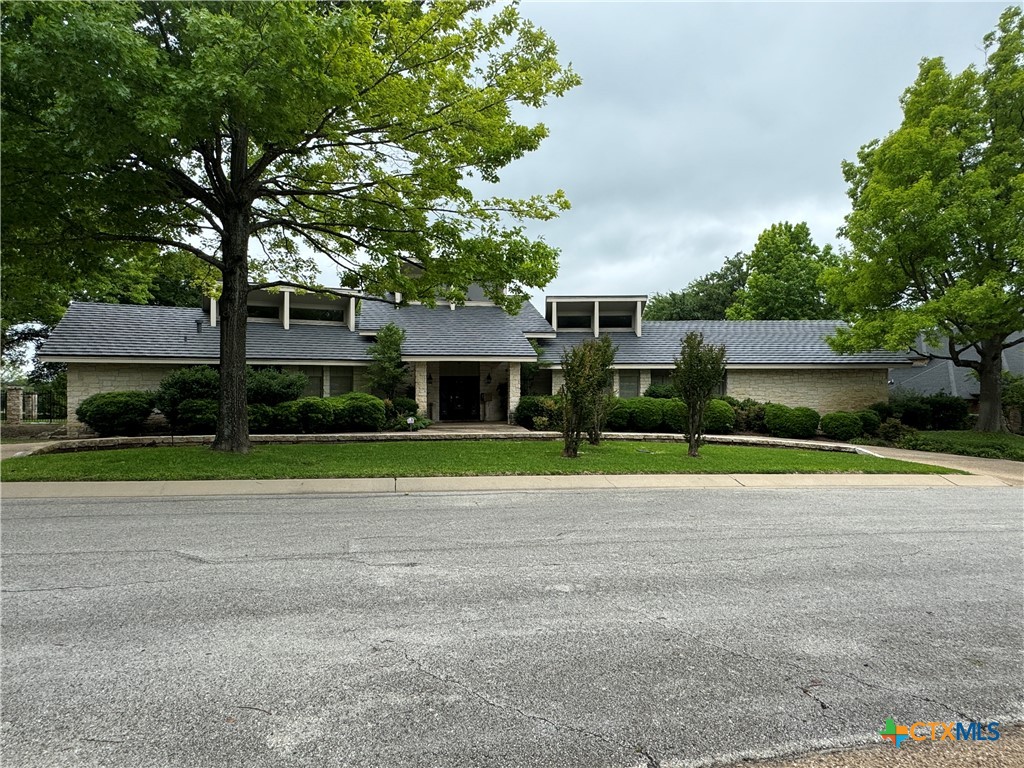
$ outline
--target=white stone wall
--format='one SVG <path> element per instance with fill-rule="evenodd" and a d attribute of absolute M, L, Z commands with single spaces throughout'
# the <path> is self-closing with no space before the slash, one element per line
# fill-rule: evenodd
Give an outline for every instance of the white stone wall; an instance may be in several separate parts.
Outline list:
<path fill-rule="evenodd" d="M 508 410 L 507 417 L 509 423 L 512 423 L 512 418 L 521 398 L 521 363 L 514 362 L 509 364 L 508 377 Z"/>
<path fill-rule="evenodd" d="M 849 411 L 860 410 L 875 402 L 888 401 L 887 368 L 876 369 L 780 370 L 729 370 L 727 374 L 726 394 L 741 400 L 749 398 L 762 402 L 772 402 L 794 407 L 801 406 L 813 408 L 823 414 L 840 410 Z"/>
<path fill-rule="evenodd" d="M 75 411 L 82 401 L 91 395 L 102 392 L 156 390 L 164 377 L 172 371 L 185 366 L 156 364 L 125 363 L 121 364 L 68 363 L 67 379 L 68 422 L 67 427 L 69 436 L 80 434 L 89 430 L 75 418 Z"/>

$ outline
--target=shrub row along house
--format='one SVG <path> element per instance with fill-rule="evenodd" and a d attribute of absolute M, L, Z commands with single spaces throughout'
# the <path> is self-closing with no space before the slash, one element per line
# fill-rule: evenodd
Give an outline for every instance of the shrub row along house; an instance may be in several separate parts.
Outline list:
<path fill-rule="evenodd" d="M 554 394 L 561 385 L 561 351 L 589 336 L 610 335 L 618 349 L 614 369 L 614 392 L 623 397 L 641 396 L 649 385 L 667 381 L 683 335 L 700 330 L 708 342 L 727 347 L 727 374 L 722 394 L 795 406 L 808 406 L 823 413 L 861 408 L 887 398 L 888 369 L 913 365 L 908 355 L 882 351 L 843 356 L 832 351 L 825 340 L 838 325 L 833 321 L 644 321 L 645 296 L 547 296 L 544 315 L 527 302 L 517 316 L 508 314 L 474 290 L 465 305 L 401 305 L 401 295 L 382 302 L 349 295 L 328 296 L 282 289 L 275 292 L 254 291 L 249 295 L 248 364 L 302 372 L 307 378 L 306 395 L 329 397 L 369 389 L 370 346 L 381 328 L 392 322 L 406 331 L 401 355 L 409 367 L 409 392 L 427 418 L 437 421 L 506 421 L 524 394 Z M 67 363 L 69 434 L 81 433 L 84 427 L 71 416 L 83 399 L 97 392 L 154 389 L 171 370 L 194 365 L 217 365 L 219 354 L 218 301 L 210 298 L 202 308 L 73 303 L 38 354 L 41 361 Z"/>

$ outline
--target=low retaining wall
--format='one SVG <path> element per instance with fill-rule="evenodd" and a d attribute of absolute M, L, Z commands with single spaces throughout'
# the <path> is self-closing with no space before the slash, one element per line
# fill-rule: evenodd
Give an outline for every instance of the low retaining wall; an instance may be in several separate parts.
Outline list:
<path fill-rule="evenodd" d="M 561 434 L 556 432 L 481 432 L 477 433 L 433 432 L 428 430 L 416 432 L 263 435 L 253 435 L 249 438 L 254 445 L 276 444 L 394 442 L 400 441 L 511 440 L 552 441 L 561 439 Z M 193 446 L 212 444 L 214 435 L 191 435 L 187 436 L 153 436 L 97 438 L 64 440 L 40 447 L 32 455 L 144 447 Z M 705 435 L 705 443 L 744 446 L 779 447 L 809 450 L 855 453 L 871 453 L 853 445 L 812 441 L 737 435 Z M 687 443 L 684 435 L 666 433 L 605 433 L 601 439 L 608 441 L 660 442 Z"/>

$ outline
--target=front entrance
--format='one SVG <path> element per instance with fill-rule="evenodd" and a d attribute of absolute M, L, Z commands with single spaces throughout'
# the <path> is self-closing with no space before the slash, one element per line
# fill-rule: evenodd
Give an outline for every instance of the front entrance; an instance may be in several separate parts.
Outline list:
<path fill-rule="evenodd" d="M 473 376 L 445 376 L 440 377 L 439 403 L 440 421 L 472 421 L 479 420 L 480 414 L 480 382 L 479 375 Z"/>

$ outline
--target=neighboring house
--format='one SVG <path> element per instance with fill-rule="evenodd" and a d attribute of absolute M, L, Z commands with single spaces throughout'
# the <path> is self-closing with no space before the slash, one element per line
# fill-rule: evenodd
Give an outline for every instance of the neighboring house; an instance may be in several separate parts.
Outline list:
<path fill-rule="evenodd" d="M 509 419 L 523 393 L 552 394 L 563 383 L 559 366 L 562 350 L 588 337 L 609 333 L 617 347 L 613 389 L 623 397 L 641 395 L 651 383 L 667 380 L 683 336 L 691 330 L 704 332 L 706 341 L 727 346 L 726 393 L 735 397 L 812 407 L 823 412 L 861 408 L 886 398 L 889 369 L 913 364 L 906 355 L 878 351 L 846 356 L 835 354 L 824 340 L 838 325 L 828 321 L 642 321 L 645 296 L 548 297 L 544 317 L 529 302 L 513 317 L 474 291 L 465 305 L 406 306 L 351 296 L 329 297 L 283 289 L 276 292 L 254 291 L 249 295 L 248 363 L 304 372 L 308 380 L 306 395 L 325 396 L 368 390 L 369 348 L 378 330 L 391 321 L 406 330 L 403 355 L 410 368 L 410 390 L 429 419 L 444 421 L 502 421 Z M 72 417 L 78 404 L 91 394 L 106 391 L 155 389 L 169 371 L 189 365 L 218 363 L 219 339 L 217 300 L 207 300 L 203 308 L 73 303 L 38 354 L 41 361 L 68 363 L 69 434 L 85 429 Z M 542 368 L 537 369 L 538 356 L 531 341 L 540 347 Z"/>
<path fill-rule="evenodd" d="M 894 368 L 889 373 L 889 386 L 891 393 L 901 390 L 927 395 L 942 393 L 953 395 L 976 403 L 980 394 L 980 383 L 972 368 L 955 366 L 951 360 L 931 359 L 910 369 Z M 1024 343 L 1004 350 L 1002 357 L 1003 370 L 1019 376 L 1024 375 Z M 949 355 L 945 342 L 935 345 L 928 344 L 921 338 L 914 349 L 925 354 Z M 969 350 L 961 356 L 965 359 L 979 360 L 976 352 Z M 1010 337 L 1011 341 L 1021 338 L 1023 334 L 1017 333 Z"/>

